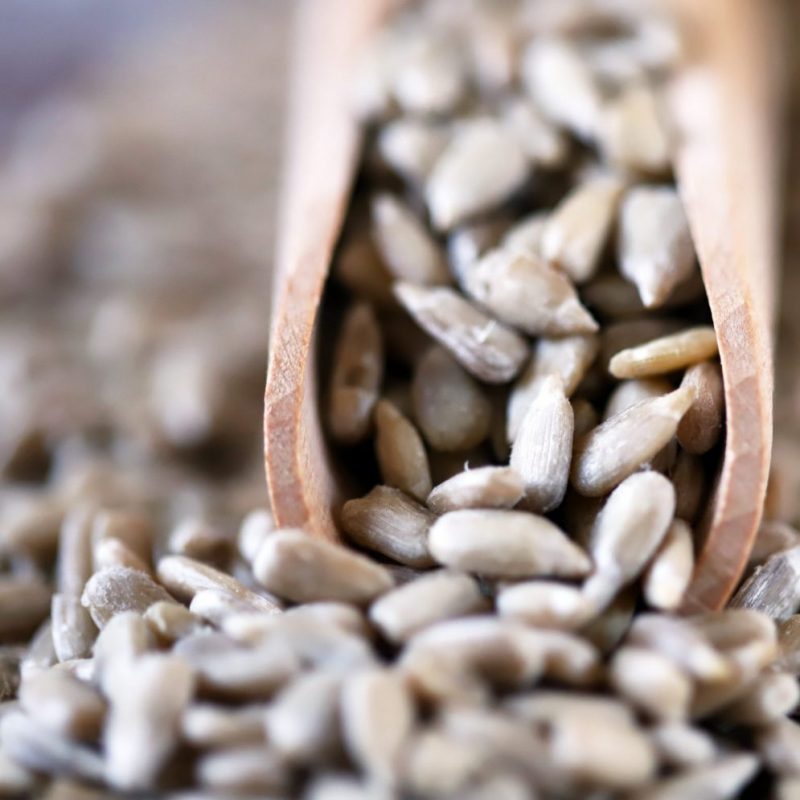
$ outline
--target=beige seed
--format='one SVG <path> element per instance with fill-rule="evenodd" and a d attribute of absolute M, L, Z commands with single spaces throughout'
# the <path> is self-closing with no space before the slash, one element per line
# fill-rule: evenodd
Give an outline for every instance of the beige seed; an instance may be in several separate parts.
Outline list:
<path fill-rule="evenodd" d="M 6 576 L 0 578 L 0 639 L 6 641 L 28 636 L 48 615 L 51 603 L 51 592 L 47 585 L 38 580 L 25 577 L 16 577 Z"/>
<path fill-rule="evenodd" d="M 276 533 L 264 542 L 254 562 L 253 573 L 257 580 L 269 590 L 279 596 L 298 603 L 328 600 L 365 604 L 391 588 L 394 583 L 385 569 L 371 560 L 331 543 L 307 535 L 300 531 L 288 529 Z"/>
<path fill-rule="evenodd" d="M 622 647 L 613 655 L 609 669 L 609 675 L 612 686 L 620 696 L 625 698 L 645 713 L 657 719 L 666 720 L 679 720 L 687 716 L 693 688 L 691 679 L 671 661 L 663 655 L 643 648 L 633 647 Z"/>
<path fill-rule="evenodd" d="M 751 609 L 762 612 L 775 620 L 783 620 L 797 612 L 800 607 L 800 545 L 787 550 L 781 551 L 769 557 L 763 565 L 757 568 L 753 573 L 738 589 L 731 601 L 731 606 L 738 608 Z"/>
<path fill-rule="evenodd" d="M 336 278 L 358 298 L 383 309 L 393 306 L 395 302 L 392 292 L 393 279 L 388 269 L 382 260 L 375 244 L 364 229 L 343 240 L 338 257 L 333 263 L 333 271 Z"/>
<path fill-rule="evenodd" d="M 779 775 L 790 775 L 800 777 L 800 724 L 790 718 L 781 718 L 758 733 L 756 740 L 757 747 L 765 763 L 771 770 Z"/>
<path fill-rule="evenodd" d="M 194 684 L 190 669 L 182 660 L 173 656 L 158 654 L 147 654 L 129 664 L 113 682 L 110 711 L 103 738 L 106 758 L 106 778 L 112 786 L 128 791 L 153 788 L 160 771 L 179 743 L 180 720 L 193 692 Z"/>
<path fill-rule="evenodd" d="M 677 333 L 665 336 L 635 347 L 623 350 L 614 355 L 609 364 L 609 370 L 615 378 L 637 378 L 661 375 L 691 366 L 717 355 L 717 344 L 715 332 L 711 326 L 700 326 Z M 693 379 L 681 384 L 696 394 L 698 387 Z"/>
<path fill-rule="evenodd" d="M 128 511 L 106 509 L 98 512 L 93 518 L 91 535 L 95 548 L 103 539 L 113 539 L 121 541 L 146 564 L 151 564 L 154 533 L 153 523 L 146 516 Z"/>
<path fill-rule="evenodd" d="M 227 616 L 236 614 L 259 613 L 280 613 L 280 607 L 272 606 L 267 610 L 240 597 L 223 590 L 211 589 L 204 589 L 196 592 L 189 605 L 189 612 L 197 618 L 219 627 Z"/>
<path fill-rule="evenodd" d="M 573 445 L 574 420 L 572 407 L 564 392 L 563 385 L 559 377 L 551 376 L 542 381 L 539 390 L 527 411 L 513 445 L 510 458 L 510 465 L 522 478 L 525 489 L 523 504 L 525 508 L 540 513 L 545 513 L 561 505 L 568 484 Z"/>
<path fill-rule="evenodd" d="M 674 610 L 680 605 L 692 575 L 694 567 L 694 557 L 692 533 L 687 524 L 682 519 L 674 519 L 644 576 L 643 583 L 643 593 L 648 604 L 655 608 L 666 611 Z"/>
<path fill-rule="evenodd" d="M 721 715 L 722 719 L 733 724 L 758 727 L 770 724 L 791 713 L 797 705 L 800 698 L 800 688 L 794 675 L 779 672 L 762 674 L 750 687 L 745 694 L 724 709 Z"/>
<path fill-rule="evenodd" d="M 524 485 L 521 478 L 512 468 L 487 466 L 463 471 L 435 487 L 427 498 L 427 504 L 431 510 L 438 514 L 461 509 L 490 508 L 512 508 L 523 497 Z"/>
<path fill-rule="evenodd" d="M 693 390 L 683 387 L 661 397 L 641 401 L 619 414 L 612 417 L 576 441 L 571 477 L 572 484 L 579 493 L 592 497 L 601 496 L 653 459 L 674 435 L 680 420 L 693 401 Z"/>
<path fill-rule="evenodd" d="M 754 675 L 773 662 L 778 651 L 777 642 L 777 632 L 775 620 L 761 611 L 744 608 L 729 607 L 722 613 L 700 613 L 687 618 L 688 623 L 699 632 L 731 662 L 735 672 L 745 680 L 750 673 Z"/>
<path fill-rule="evenodd" d="M 457 656 L 440 648 L 405 648 L 399 662 L 399 668 L 414 696 L 427 705 L 436 707 L 463 706 L 474 706 L 487 704 L 491 695 L 490 686 L 483 676 L 474 671 Z"/>
<path fill-rule="evenodd" d="M 528 159 L 516 136 L 498 121 L 482 117 L 459 127 L 436 162 L 428 179 L 425 196 L 434 227 L 440 230 L 449 230 L 459 223 L 497 206 L 514 193 L 527 179 L 529 171 Z"/>
<path fill-rule="evenodd" d="M 673 387 L 667 380 L 659 378 L 648 378 L 624 381 L 615 387 L 608 399 L 603 415 L 603 421 L 624 411 L 642 400 L 660 397 L 672 391 Z"/>
<path fill-rule="evenodd" d="M 471 577 L 461 573 L 445 571 L 436 571 L 395 589 L 382 596 L 370 607 L 369 618 L 385 638 L 394 643 L 406 642 L 412 635 L 435 623 L 485 610 L 487 603 L 476 581 Z"/>
<path fill-rule="evenodd" d="M 58 546 L 60 531 L 64 516 L 64 506 L 61 501 L 38 492 L 18 491 L 9 491 L 4 487 L 2 494 L 2 512 L 0 512 L 0 528 L 3 545 L 11 552 L 28 554 L 38 559 L 52 558 Z"/>
<path fill-rule="evenodd" d="M 505 232 L 501 241 L 502 249 L 534 258 L 541 258 L 541 242 L 548 216 L 542 212 L 536 212 L 531 215 L 523 218 Z M 478 256 L 484 254 L 478 252 Z M 488 246 L 483 252 L 489 249 Z"/>
<path fill-rule="evenodd" d="M 124 674 L 127 666 L 143 654 L 154 647 L 153 639 L 142 617 L 134 611 L 122 612 L 111 618 L 105 627 L 99 632 L 94 648 L 96 680 L 107 696 L 110 692 L 118 675 Z"/>
<path fill-rule="evenodd" d="M 686 798 L 703 798 L 703 800 L 727 800 L 739 796 L 739 792 L 751 779 L 758 769 L 759 761 L 754 755 L 742 753 L 723 756 L 714 763 L 698 766 L 674 776 L 665 778 L 633 795 L 631 800 L 686 800 Z"/>
<path fill-rule="evenodd" d="M 694 365 L 686 371 L 682 383 L 692 387 L 695 392 L 695 400 L 679 425 L 677 435 L 681 446 L 688 452 L 694 454 L 702 454 L 710 450 L 717 442 L 721 434 L 724 415 L 724 388 L 720 365 L 711 361 Z"/>
<path fill-rule="evenodd" d="M 602 654 L 607 655 L 613 652 L 620 644 L 627 634 L 637 608 L 638 596 L 637 588 L 634 584 L 620 591 L 603 612 L 582 629 L 581 634 L 599 650 Z"/>
<path fill-rule="evenodd" d="M 182 519 L 170 532 L 165 546 L 170 553 L 186 556 L 200 561 L 221 563 L 225 561 L 232 551 L 233 539 L 231 531 L 214 524 L 201 517 L 190 516 Z"/>
<path fill-rule="evenodd" d="M 618 177 L 607 175 L 602 175 L 593 178 L 572 190 L 560 203 L 549 217 L 542 233 L 541 252 L 544 259 L 558 267 L 576 283 L 581 284 L 592 278 L 597 270 L 602 252 L 610 233 L 624 185 Z"/>
<path fill-rule="evenodd" d="M 775 800 L 798 800 L 800 797 L 800 778 L 792 777 L 786 777 L 775 780 L 774 794 Z"/>
<path fill-rule="evenodd" d="M 681 768 L 686 768 L 713 762 L 718 756 L 718 748 L 713 736 L 701 728 L 694 727 L 684 722 L 678 722 L 673 721 L 659 724 L 651 730 L 651 736 L 658 753 L 660 760 L 670 766 Z"/>
<path fill-rule="evenodd" d="M 19 698 L 21 707 L 32 719 L 46 728 L 70 738 L 94 742 L 99 734 L 106 709 L 104 700 L 92 687 L 72 677 L 63 671 L 51 669 L 26 678 L 22 683 L 19 690 Z"/>
<path fill-rule="evenodd" d="M 506 104 L 502 112 L 502 119 L 510 131 L 516 136 L 526 155 L 534 166 L 554 168 L 564 163 L 569 153 L 569 144 L 567 139 L 559 129 L 550 123 L 530 101 L 522 98 L 515 98 Z"/>
<path fill-rule="evenodd" d="M 59 661 L 63 662 L 77 658 L 84 658 L 89 656 L 97 634 L 97 629 L 86 609 L 82 606 L 79 598 L 58 594 L 52 596 L 51 608 L 52 638 L 54 649 Z"/>
<path fill-rule="evenodd" d="M 377 401 L 383 374 L 383 346 L 381 334 L 374 313 L 368 305 L 361 303 L 355 305 L 349 310 L 342 323 L 333 358 L 333 368 L 330 381 L 327 412 L 329 429 L 334 439 L 345 444 L 352 444 L 361 440 L 369 431 L 374 405 Z"/>
<path fill-rule="evenodd" d="M 644 83 L 636 83 L 625 89 L 603 110 L 600 132 L 601 146 L 607 160 L 621 168 L 652 174 L 661 174 L 669 169 L 670 149 L 667 134 L 654 91 Z"/>
<path fill-rule="evenodd" d="M 508 228 L 509 222 L 503 215 L 462 225 L 451 232 L 448 237 L 447 248 L 450 267 L 459 285 L 463 288 L 468 272 L 472 268 L 479 258 L 498 245 L 500 239 L 505 233 Z"/>
<path fill-rule="evenodd" d="M 148 574 L 153 574 L 150 565 L 143 560 L 120 539 L 108 537 L 94 542 L 92 554 L 93 565 L 95 572 L 111 567 L 125 567 L 138 570 Z"/>
<path fill-rule="evenodd" d="M 452 281 L 442 250 L 429 234 L 423 224 L 415 215 L 411 209 L 390 194 L 380 194 L 372 200 L 372 221 L 375 239 L 383 259 L 396 279 L 424 285 L 448 284 Z"/>
<path fill-rule="evenodd" d="M 347 752 L 366 774 L 382 781 L 392 781 L 396 775 L 400 754 L 414 724 L 415 712 L 411 696 L 401 676 L 386 669 L 375 669 L 355 673 L 347 678 L 342 688 L 341 705 L 341 724 Z"/>
<path fill-rule="evenodd" d="M 798 675 L 800 674 L 800 615 L 793 615 L 778 623 L 779 656 L 775 663 L 776 668 Z"/>
<path fill-rule="evenodd" d="M 85 504 L 74 508 L 65 517 L 60 534 L 57 568 L 57 585 L 60 593 L 74 597 L 80 597 L 86 583 L 92 573 L 91 545 L 94 510 Z"/>
<path fill-rule="evenodd" d="M 239 553 L 248 563 L 252 563 L 260 546 L 270 533 L 275 530 L 275 521 L 271 512 L 265 509 L 257 509 L 249 513 L 242 521 L 237 538 L 237 545 Z"/>
<path fill-rule="evenodd" d="M 204 703 L 196 703 L 189 706 L 183 714 L 181 721 L 181 730 L 184 740 L 197 747 L 223 747 L 239 744 L 264 742 L 264 723 L 265 709 L 263 705 L 254 704 L 238 707 L 229 707 Z"/>
<path fill-rule="evenodd" d="M 384 486 L 377 486 L 365 497 L 351 500 L 345 503 L 341 512 L 341 524 L 348 537 L 363 547 L 380 553 L 408 566 L 422 568 L 432 566 L 433 561 L 428 551 L 427 540 L 428 531 L 435 518 L 434 514 L 397 489 Z"/>
<path fill-rule="evenodd" d="M 290 770 L 282 758 L 273 751 L 262 744 L 244 744 L 212 750 L 202 755 L 196 764 L 196 776 L 198 783 L 212 792 L 218 792 L 217 797 L 250 796 L 258 796 L 262 797 L 288 790 L 291 780 Z"/>
<path fill-rule="evenodd" d="M 597 356 L 599 345 L 598 336 L 591 334 L 585 334 L 552 339 L 545 337 L 539 338 L 535 344 L 532 357 L 528 365 L 515 383 L 509 396 L 507 410 L 507 431 L 509 442 L 514 442 L 523 419 L 546 378 L 554 374 L 562 379 L 565 396 L 570 397 L 584 377 Z"/>
<path fill-rule="evenodd" d="M 422 184 L 428 177 L 434 165 L 447 144 L 449 136 L 447 128 L 443 125 L 413 118 L 401 118 L 392 121 L 382 127 L 378 135 L 377 144 L 378 150 L 384 160 L 391 168 L 408 182 Z"/>
<path fill-rule="evenodd" d="M 601 333 L 601 352 L 600 363 L 603 368 L 607 370 L 613 356 L 625 349 L 636 347 L 655 339 L 685 330 L 685 323 L 676 319 L 646 316 L 641 318 L 612 323 L 604 327 Z"/>
<path fill-rule="evenodd" d="M 584 586 L 585 596 L 598 608 L 604 608 L 620 588 L 637 578 L 662 542 L 673 519 L 675 504 L 675 491 L 669 480 L 655 472 L 640 472 L 632 475 L 623 481 L 611 494 L 596 520 L 590 536 L 589 551 L 593 559 L 595 570 Z"/>
<path fill-rule="evenodd" d="M 569 278 L 542 259 L 498 248 L 488 252 L 467 271 L 464 281 L 464 289 L 476 302 L 485 307 L 500 321 L 531 335 L 561 336 L 570 334 L 591 333 L 598 329 L 597 323 L 581 303 Z"/>
<path fill-rule="evenodd" d="M 427 729 L 415 735 L 409 742 L 402 756 L 401 781 L 407 789 L 419 795 L 428 796 L 457 795 L 463 798 L 463 793 L 467 786 L 473 784 L 479 773 L 485 769 L 485 755 L 480 748 L 467 742 L 461 742 L 436 729 Z"/>
<path fill-rule="evenodd" d="M 527 90 L 545 114 L 556 123 L 569 129 L 580 138 L 586 140 L 592 139 L 596 134 L 600 118 L 600 94 L 589 68 L 576 48 L 564 39 L 539 37 L 525 51 L 521 68 Z"/>
<path fill-rule="evenodd" d="M 578 588 L 565 584 L 541 581 L 529 581 L 507 586 L 499 591 L 496 600 L 498 613 L 502 616 L 520 620 L 535 626 L 568 630 L 573 630 L 585 624 L 592 614 L 591 606 Z"/>
<path fill-rule="evenodd" d="M 199 617 L 184 606 L 174 602 L 159 601 L 148 607 L 144 614 L 143 618 L 149 629 L 158 639 L 171 643 L 198 630 L 202 626 L 202 621 Z"/>
<path fill-rule="evenodd" d="M 687 220 L 679 197 L 674 188 L 640 186 L 629 190 L 622 203 L 618 246 L 620 270 L 623 276 L 636 285 L 643 303 L 648 308 L 660 306 L 667 300 L 677 285 L 689 277 L 695 268 L 695 255 Z"/>
<path fill-rule="evenodd" d="M 401 490 L 421 501 L 425 500 L 432 487 L 427 454 L 421 438 L 416 428 L 396 407 L 386 400 L 380 400 L 376 406 L 374 416 L 376 429 L 375 448 L 382 477 L 386 484 Z"/>
<path fill-rule="evenodd" d="M 395 285 L 395 293 L 398 299 L 424 330 L 449 350 L 462 366 L 478 379 L 488 383 L 503 383 L 512 379 L 519 371 L 528 353 L 528 347 L 524 339 L 516 333 L 487 315 L 451 289 L 443 287 L 425 288 L 402 282 Z"/>
<path fill-rule="evenodd" d="M 676 517 L 692 524 L 696 521 L 704 502 L 707 479 L 706 471 L 703 462 L 699 457 L 691 455 L 680 449 L 669 475 L 675 487 L 677 500 L 675 513 Z"/>
<path fill-rule="evenodd" d="M 134 611 L 142 613 L 152 604 L 160 601 L 175 602 L 171 595 L 144 572 L 126 567 L 111 567 L 94 574 L 86 585 L 81 600 L 82 605 L 88 610 L 96 626 L 101 629 L 117 614 L 127 611 Z"/>
<path fill-rule="evenodd" d="M 446 513 L 436 521 L 429 532 L 429 550 L 438 563 L 468 572 L 475 572 L 498 577 L 518 577 L 550 576 L 578 577 L 587 573 L 591 565 L 587 555 L 567 538 L 555 525 L 545 518 L 524 512 L 496 510 L 463 510 Z"/>
<path fill-rule="evenodd" d="M 34 773 L 12 759 L 4 750 L 0 750 L 0 790 L 6 796 L 32 797 L 37 786 L 38 780 Z M 47 800 L 62 800 L 60 796 L 52 797 L 48 795 Z M 71 798 L 63 798 L 63 800 L 71 800 Z M 74 800 L 82 800 L 80 797 Z M 86 800 L 94 800 L 92 797 Z"/>
<path fill-rule="evenodd" d="M 600 673 L 600 654 L 594 645 L 577 634 L 555 629 L 525 627 L 516 632 L 516 644 L 528 661 L 535 665 L 541 659 L 542 676 L 568 686 L 583 687 L 590 686 L 596 683 Z"/>
<path fill-rule="evenodd" d="M 446 452 L 467 450 L 481 443 L 488 435 L 492 412 L 491 404 L 481 388 L 442 347 L 434 346 L 427 350 L 415 367 L 412 388 L 412 399 L 415 417 L 428 443 L 436 450 Z"/>

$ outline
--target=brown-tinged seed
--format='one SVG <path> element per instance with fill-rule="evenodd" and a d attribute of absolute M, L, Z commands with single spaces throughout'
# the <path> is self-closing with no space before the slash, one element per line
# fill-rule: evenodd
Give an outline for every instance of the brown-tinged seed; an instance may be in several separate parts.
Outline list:
<path fill-rule="evenodd" d="M 49 587 L 39 580 L 26 577 L 2 576 L 0 580 L 0 640 L 7 641 L 29 636 L 36 627 L 47 618 L 51 603 L 51 592 Z"/>
<path fill-rule="evenodd" d="M 468 742 L 459 741 L 432 727 L 422 731 L 412 737 L 402 755 L 401 782 L 408 790 L 424 796 L 444 796 L 456 794 L 461 797 L 468 786 L 474 784 L 477 777 L 486 767 L 486 758 L 481 748 Z"/>
<path fill-rule="evenodd" d="M 571 402 L 573 408 L 574 426 L 574 439 L 580 438 L 597 426 L 600 420 L 599 416 L 596 410 L 590 402 L 584 398 L 579 397 L 573 399 Z"/>
<path fill-rule="evenodd" d="M 587 573 L 591 566 L 588 556 L 565 536 L 563 532 L 547 519 L 525 512 L 497 510 L 462 510 L 447 513 L 436 521 L 429 532 L 429 548 L 432 555 L 439 563 L 469 572 L 476 572 L 498 577 L 530 577 L 547 575 L 569 577 L 579 577 Z"/>
<path fill-rule="evenodd" d="M 211 523 L 207 520 L 200 517 L 188 517 L 183 519 L 171 530 L 167 540 L 166 548 L 171 553 L 185 556 L 201 561 L 222 562 L 229 556 L 232 550 L 233 542 L 232 532 Z"/>
<path fill-rule="evenodd" d="M 143 616 L 144 621 L 152 633 L 160 640 L 171 643 L 197 631 L 202 625 L 201 619 L 184 606 L 174 602 L 158 601 L 148 607 Z"/>
<path fill-rule="evenodd" d="M 679 449 L 675 462 L 670 472 L 670 476 L 676 491 L 676 505 L 675 516 L 692 525 L 697 519 L 705 497 L 707 480 L 706 470 L 702 461 L 699 457 L 691 455 Z"/>
<path fill-rule="evenodd" d="M 103 539 L 110 538 L 121 541 L 145 563 L 150 564 L 152 557 L 154 530 L 152 522 L 145 516 L 134 512 L 115 509 L 102 509 L 95 514 L 92 524 L 92 540 L 95 545 Z"/>
<path fill-rule="evenodd" d="M 151 575 L 152 571 L 150 564 L 141 559 L 126 543 L 119 539 L 109 537 L 94 541 L 92 555 L 94 571 L 97 572 L 110 567 L 125 567 L 138 570 Z"/>
<path fill-rule="evenodd" d="M 364 232 L 360 232 L 345 239 L 338 256 L 334 262 L 333 271 L 337 280 L 351 291 L 356 297 L 383 309 L 392 307 L 395 303 L 392 291 L 392 276 L 380 256 L 371 236 Z"/>
<path fill-rule="evenodd" d="M 717 355 L 717 344 L 715 332 L 711 326 L 699 326 L 677 333 L 671 334 L 619 352 L 610 359 L 609 371 L 615 378 L 639 378 L 665 374 L 694 365 Z M 681 383 L 696 396 L 699 387 L 695 380 L 688 380 Z"/>
<path fill-rule="evenodd" d="M 680 444 L 688 452 L 694 454 L 702 454 L 709 451 L 718 441 L 722 430 L 724 415 L 724 388 L 720 365 L 713 362 L 703 362 L 690 367 L 685 373 L 682 383 L 693 387 L 695 392 L 695 400 L 678 426 L 677 437 Z"/>
<path fill-rule="evenodd" d="M 571 474 L 572 485 L 579 493 L 592 497 L 602 496 L 653 459 L 672 438 L 683 415 L 690 406 L 694 397 L 693 390 L 683 387 L 661 397 L 640 401 L 621 413 L 610 418 L 576 441 Z"/>
<path fill-rule="evenodd" d="M 492 508 L 511 508 L 523 497 L 524 485 L 519 475 L 511 467 L 500 467 L 488 466 L 474 469 L 467 469 L 435 487 L 427 498 L 427 504 L 431 510 L 438 514 L 461 509 Z"/>

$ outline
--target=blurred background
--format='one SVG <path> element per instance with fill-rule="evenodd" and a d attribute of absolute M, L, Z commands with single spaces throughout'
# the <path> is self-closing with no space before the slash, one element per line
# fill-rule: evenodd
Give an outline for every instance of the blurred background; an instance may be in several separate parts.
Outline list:
<path fill-rule="evenodd" d="M 194 512 L 231 518 L 265 501 L 261 460 L 260 413 L 266 357 L 272 241 L 282 132 L 288 29 L 293 0 L 40 0 L 4 0 L 0 7 L 0 381 L 0 494 L 15 497 L 44 482 L 77 493 L 147 492 L 170 516 Z M 800 507 L 800 319 L 794 309 L 800 295 L 800 161 L 796 142 L 800 80 L 792 82 L 786 197 L 785 271 L 778 369 L 776 464 L 780 468 L 769 499 L 777 516 L 796 521 Z M 794 25 L 800 22 L 798 3 L 786 0 Z"/>

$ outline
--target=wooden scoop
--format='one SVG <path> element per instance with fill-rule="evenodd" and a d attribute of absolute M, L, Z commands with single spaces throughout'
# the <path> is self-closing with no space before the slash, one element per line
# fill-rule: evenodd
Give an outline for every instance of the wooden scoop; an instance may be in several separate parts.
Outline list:
<path fill-rule="evenodd" d="M 673 0 L 687 24 L 687 61 L 676 77 L 669 99 L 678 130 L 676 173 L 690 223 L 719 340 L 727 407 L 725 454 L 695 572 L 685 603 L 686 610 L 720 607 L 728 599 L 746 563 L 762 511 L 771 452 L 773 367 L 772 350 L 773 304 L 776 269 L 780 85 L 775 67 L 778 4 L 745 0 Z M 297 16 L 298 35 L 291 101 L 286 177 L 276 270 L 276 293 L 265 404 L 266 469 L 274 514 L 279 525 L 303 527 L 315 535 L 336 538 L 334 514 L 346 493 L 326 447 L 318 405 L 315 324 L 333 252 L 343 222 L 359 155 L 359 128 L 351 113 L 350 93 L 359 52 L 389 6 L 391 0 L 320 0 L 305 2 Z"/>

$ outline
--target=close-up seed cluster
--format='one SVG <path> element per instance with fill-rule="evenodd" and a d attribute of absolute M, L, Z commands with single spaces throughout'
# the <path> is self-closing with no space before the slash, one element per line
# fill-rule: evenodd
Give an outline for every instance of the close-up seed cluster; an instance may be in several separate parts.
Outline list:
<path fill-rule="evenodd" d="M 365 53 L 351 93 L 364 133 L 363 157 L 319 319 L 320 414 L 338 468 L 357 489 L 337 512 L 339 541 L 276 524 L 266 494 L 261 451 L 261 420 L 269 319 L 264 193 L 275 181 L 265 138 L 278 116 L 265 98 L 265 74 L 279 84 L 284 5 L 237 2 L 84 92 L 60 93 L 21 116 L 0 166 L 0 598 L 0 797 L 318 800 L 800 800 L 800 536 L 774 488 L 743 579 L 725 611 L 688 614 L 684 607 L 725 447 L 725 389 L 711 313 L 671 162 L 673 133 L 662 90 L 682 56 L 679 31 L 655 3 L 632 0 L 423 0 L 393 14 Z"/>

